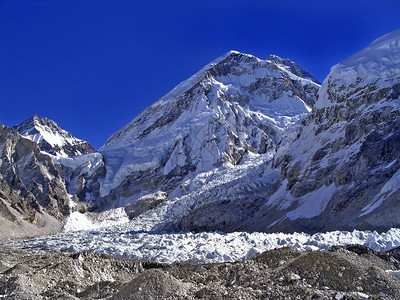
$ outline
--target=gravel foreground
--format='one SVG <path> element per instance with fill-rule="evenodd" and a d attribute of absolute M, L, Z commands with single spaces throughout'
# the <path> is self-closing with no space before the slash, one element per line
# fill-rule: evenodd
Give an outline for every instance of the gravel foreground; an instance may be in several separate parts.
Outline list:
<path fill-rule="evenodd" d="M 283 248 L 270 250 L 240 262 L 207 264 L 185 263 L 163 264 L 152 262 L 123 259 L 100 254 L 86 252 L 80 253 L 57 252 L 29 249 L 15 249 L 1 246 L 0 251 L 0 298 L 5 299 L 400 299 L 400 281 L 397 277 L 400 273 L 400 248 L 380 253 L 363 246 L 333 247 L 332 251 L 299 251 L 289 248 Z"/>

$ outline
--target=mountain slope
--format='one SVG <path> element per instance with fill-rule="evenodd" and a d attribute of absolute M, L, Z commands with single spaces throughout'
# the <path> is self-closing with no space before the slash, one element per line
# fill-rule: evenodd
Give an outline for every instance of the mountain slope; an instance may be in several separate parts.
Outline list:
<path fill-rule="evenodd" d="M 16 130 L 0 125 L 0 204 L 1 208 L 0 221 L 1 225 L 4 230 L 1 236 L 5 235 L 9 237 L 14 236 L 34 235 L 52 232 L 57 232 L 61 226 L 61 220 L 68 210 L 67 210 L 69 199 L 64 180 L 61 175 L 60 166 L 54 163 L 51 157 L 41 152 L 37 144 L 29 140 L 22 137 Z"/>
<path fill-rule="evenodd" d="M 315 101 L 319 85 L 311 76 L 302 77 L 298 76 L 307 73 L 291 61 L 278 58 L 261 60 L 253 56 L 232 51 L 208 65 L 153 104 L 127 125 L 112 136 L 99 151 L 104 155 L 107 174 L 101 188 L 102 196 L 109 196 L 109 201 L 126 199 L 158 190 L 169 192 L 174 191 L 185 178 L 189 179 L 198 174 L 227 166 L 234 166 L 240 164 L 251 155 L 261 155 L 273 150 L 289 129 L 296 127 L 299 120 L 309 113 Z"/>
<path fill-rule="evenodd" d="M 372 229 L 385 230 L 391 227 L 400 226 L 399 186 L 400 152 L 400 115 L 399 111 L 400 99 L 400 31 L 395 31 L 373 42 L 370 46 L 334 67 L 323 83 L 319 94 L 319 98 L 311 115 L 306 119 L 298 137 L 291 145 L 287 151 L 283 151 L 275 157 L 275 166 L 282 170 L 282 183 L 279 189 L 267 202 L 253 222 L 252 228 L 256 230 L 290 230 L 319 231 L 339 229 Z"/>
<path fill-rule="evenodd" d="M 96 153 L 89 143 L 78 139 L 59 127 L 54 121 L 35 116 L 11 129 L 0 124 L 0 224 L 5 230 L 0 234 L 0 238 L 28 236 L 58 232 L 61 227 L 61 223 L 65 216 L 76 210 L 85 211 L 91 204 L 86 202 L 98 193 L 98 185 L 95 181 L 101 176 L 103 168 L 103 161 L 100 153 Z"/>

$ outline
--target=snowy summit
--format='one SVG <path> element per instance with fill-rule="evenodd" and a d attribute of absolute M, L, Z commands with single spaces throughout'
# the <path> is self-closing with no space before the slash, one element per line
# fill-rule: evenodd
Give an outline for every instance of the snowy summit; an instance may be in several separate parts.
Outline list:
<path fill-rule="evenodd" d="M 40 145 L 41 150 L 53 155 L 64 157 L 75 156 L 95 152 L 95 150 L 88 142 L 78 139 L 68 132 L 62 129 L 53 121 L 46 118 L 41 118 L 36 115 L 24 122 L 13 127 L 21 134 L 21 135 Z"/>

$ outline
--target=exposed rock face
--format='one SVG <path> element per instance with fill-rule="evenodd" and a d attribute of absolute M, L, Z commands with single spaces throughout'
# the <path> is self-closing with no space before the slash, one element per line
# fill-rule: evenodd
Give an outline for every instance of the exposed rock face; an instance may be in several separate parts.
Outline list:
<path fill-rule="evenodd" d="M 3 229 L 0 238 L 19 237 L 58 232 L 61 227 L 61 222 L 65 216 L 75 209 L 85 211 L 88 206 L 86 202 L 87 195 L 99 193 L 94 182 L 101 175 L 102 158 L 99 153 L 92 153 L 93 149 L 88 143 L 78 140 L 58 127 L 55 123 L 47 119 L 41 119 L 36 116 L 16 127 L 28 137 L 26 138 L 15 129 L 0 125 L 0 220 Z M 49 144 L 44 137 L 49 138 L 50 133 L 61 140 L 60 132 L 67 142 L 53 145 L 49 148 Z M 90 153 L 72 158 L 64 156 L 68 153 L 76 154 L 88 151 Z M 36 127 L 29 129 L 32 124 L 40 127 L 41 132 L 36 132 Z M 79 200 L 84 202 L 75 203 Z"/>
<path fill-rule="evenodd" d="M 367 249 L 359 249 L 355 247 L 348 249 L 340 247 L 331 252 L 312 251 L 300 252 L 288 248 L 284 248 L 268 251 L 258 255 L 251 259 L 233 263 L 203 264 L 162 264 L 142 261 L 126 260 L 93 253 L 52 253 L 34 250 L 19 250 L 0 247 L 1 260 L 0 267 L 0 292 L 3 297 L 13 299 L 152 299 L 330 299 L 398 299 L 400 295 L 400 281 L 393 276 L 399 272 L 394 265 L 390 263 L 393 253 L 385 253 L 387 260 L 382 259 Z"/>
<path fill-rule="evenodd" d="M 20 136 L 16 130 L 0 125 L 0 178 L 1 190 L 0 195 L 2 215 L 6 220 L 2 219 L 7 223 L 19 224 L 21 222 L 25 222 L 42 227 L 46 226 L 45 214 L 55 219 L 60 220 L 67 211 L 67 207 L 69 199 L 65 186 L 65 182 L 60 173 L 60 166 L 53 163 L 53 160 L 47 155 L 42 153 L 37 144 Z M 56 226 L 56 220 L 51 226 Z M 15 235 L 11 231 L 9 235 Z"/>
<path fill-rule="evenodd" d="M 138 216 L 146 212 L 147 211 L 154 209 L 159 206 L 166 201 L 168 195 L 164 192 L 157 192 L 157 193 L 145 195 L 138 199 L 134 202 L 129 204 L 125 207 L 125 211 L 128 213 L 129 217 L 133 218 Z"/>

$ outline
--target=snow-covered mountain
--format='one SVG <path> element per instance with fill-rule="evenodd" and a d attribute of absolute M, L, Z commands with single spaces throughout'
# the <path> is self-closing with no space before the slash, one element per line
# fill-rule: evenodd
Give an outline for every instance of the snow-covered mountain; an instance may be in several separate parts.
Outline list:
<path fill-rule="evenodd" d="M 86 197 L 94 192 L 88 187 L 96 188 L 96 184 L 92 182 L 101 174 L 103 163 L 101 154 L 96 152 L 90 144 L 76 138 L 71 134 L 60 128 L 54 121 L 35 116 L 11 129 L 0 124 L 0 223 L 3 230 L 0 236 L 17 237 L 56 232 L 60 230 L 62 221 L 65 216 L 76 210 L 86 211 L 87 207 Z"/>
<path fill-rule="evenodd" d="M 0 222 L 2 230 L 0 237 L 12 237 L 29 236 L 60 231 L 61 225 L 61 220 L 68 212 L 67 208 L 69 199 L 64 180 L 60 172 L 60 166 L 54 162 L 50 156 L 41 151 L 38 145 L 30 140 L 22 137 L 15 129 L 6 127 L 0 124 Z"/>
<path fill-rule="evenodd" d="M 35 117 L 17 126 L 18 131 L 4 127 L 1 131 L 1 182 L 12 197 L 2 193 L 3 204 L 21 202 L 22 191 L 28 191 L 49 214 L 58 217 L 72 213 L 64 224 L 64 228 L 82 228 L 81 221 L 89 228 L 130 221 L 126 228 L 130 230 L 163 231 L 202 231 L 207 230 L 276 232 L 344 230 L 362 229 L 385 230 L 400 226 L 400 208 L 398 204 L 400 175 L 400 31 L 395 31 L 373 42 L 370 46 L 334 67 L 321 86 L 311 75 L 292 61 L 274 56 L 262 60 L 250 55 L 232 51 L 212 62 L 161 98 L 111 137 L 98 152 L 60 128 L 52 121 Z M 80 214 L 88 209 L 93 211 L 87 215 Z"/>
<path fill-rule="evenodd" d="M 88 142 L 78 139 L 68 132 L 62 129 L 52 120 L 34 115 L 34 116 L 20 124 L 13 127 L 23 136 L 38 144 L 41 150 L 56 156 L 67 157 L 81 155 L 94 152 L 96 151 Z"/>
<path fill-rule="evenodd" d="M 292 143 L 288 149 L 281 149 L 275 159 L 275 166 L 282 171 L 282 183 L 276 193 L 270 197 L 254 219 L 253 229 L 321 231 L 335 229 L 374 229 L 383 230 L 400 225 L 399 189 L 400 157 L 400 29 L 382 37 L 375 41 L 368 47 L 338 65 L 334 66 L 322 85 L 317 102 L 311 115 L 306 119 L 299 135 Z"/>
<path fill-rule="evenodd" d="M 185 191 L 177 190 L 178 185 L 186 179 L 191 180 L 197 174 L 212 172 L 216 169 L 239 165 L 249 157 L 262 155 L 273 150 L 287 132 L 299 125 L 299 121 L 311 111 L 311 107 L 315 103 L 319 85 L 315 79 L 292 61 L 273 56 L 263 60 L 247 54 L 231 51 L 206 66 L 190 78 L 179 85 L 148 108 L 123 128 L 114 134 L 99 151 L 105 156 L 106 176 L 101 186 L 102 196 L 112 195 L 111 200 L 130 201 L 145 193 L 159 191 L 172 192 L 177 195 L 188 192 L 189 185 L 185 185 Z"/>
<path fill-rule="evenodd" d="M 149 230 L 186 231 L 216 230 L 229 231 L 241 230 L 250 231 L 300 231 L 313 232 L 331 230 L 371 229 L 384 230 L 400 225 L 400 208 L 398 204 L 399 186 L 399 119 L 400 74 L 399 70 L 400 54 L 400 32 L 396 31 L 373 42 L 370 46 L 334 67 L 320 89 L 317 102 L 311 113 L 293 114 L 303 119 L 301 126 L 279 123 L 268 100 L 262 114 L 275 121 L 273 126 L 256 127 L 266 132 L 268 146 L 262 151 L 254 151 L 245 147 L 240 160 L 217 164 L 213 161 L 207 168 L 196 168 L 169 190 L 157 183 L 160 190 L 169 192 L 162 202 L 157 195 L 147 197 L 146 204 L 163 203 L 156 208 L 138 217 L 138 224 L 145 224 Z M 103 149 L 111 148 L 115 139 L 131 142 L 134 148 L 140 143 L 135 135 L 124 135 L 140 124 L 145 124 L 138 132 L 146 132 L 147 124 L 138 118 L 112 137 Z M 227 68 L 234 74 L 227 76 L 218 72 L 212 73 L 212 78 L 230 87 L 239 82 L 247 82 L 248 74 L 242 69 L 237 73 L 230 60 Z M 271 84 L 267 90 L 259 87 L 252 91 L 243 111 L 260 112 L 253 106 L 258 104 L 256 94 L 263 90 L 265 95 L 271 95 Z M 290 116 L 285 97 L 278 97 L 272 103 L 280 105 L 278 111 Z M 277 70 L 292 70 L 277 59 L 272 61 L 267 59 L 267 63 L 279 64 Z M 228 128 L 248 129 L 250 122 L 241 128 L 240 123 L 230 122 Z M 217 144 L 213 158 L 218 158 L 225 148 Z M 234 149 L 246 144 L 246 139 L 237 134 L 241 143 L 234 144 Z M 155 127 L 156 133 L 154 137 L 159 140 L 163 128 Z M 153 169 L 144 176 L 150 182 L 155 173 Z M 208 123 L 198 123 L 210 133 Z M 168 95 L 160 100 L 161 104 L 168 103 Z M 239 66 L 253 71 L 248 63 Z M 222 116 L 229 116 L 231 111 L 223 110 Z M 223 140 L 213 131 L 217 141 Z M 155 148 L 151 148 L 151 155 L 156 154 Z M 196 149 L 191 143 L 188 151 Z M 189 152 L 177 151 L 181 156 Z M 219 64 L 232 55 L 228 54 Z M 286 90 L 280 85 L 279 91 Z M 165 166 L 160 162 L 156 166 Z M 242 75 L 247 79 L 241 81 Z"/>

